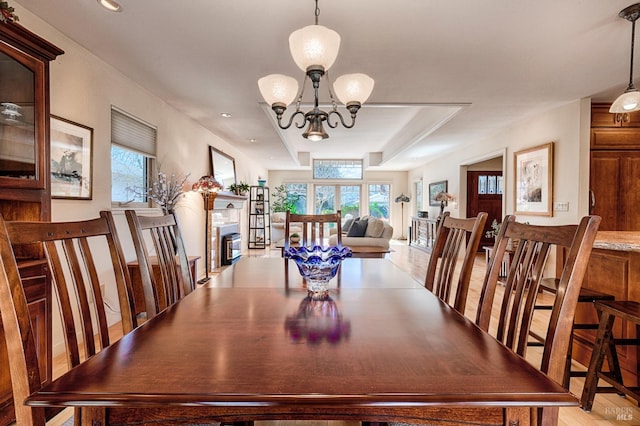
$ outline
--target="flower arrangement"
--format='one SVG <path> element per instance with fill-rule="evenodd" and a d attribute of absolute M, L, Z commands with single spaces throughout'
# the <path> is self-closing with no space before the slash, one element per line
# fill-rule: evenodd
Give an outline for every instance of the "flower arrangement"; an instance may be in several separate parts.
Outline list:
<path fill-rule="evenodd" d="M 485 233 L 485 237 L 487 238 L 491 238 L 495 239 L 495 238 L 499 233 L 501 225 L 501 223 L 498 223 L 496 219 L 494 219 L 491 225 L 491 230 L 486 231 Z"/>
<path fill-rule="evenodd" d="M 157 177 L 152 183 L 146 192 L 147 197 L 159 205 L 165 214 L 173 211 L 183 193 L 183 187 L 190 174 L 184 175 L 177 175 L 173 174 L 169 175 L 161 171 L 158 171 Z"/>
<path fill-rule="evenodd" d="M 5 22 L 3 23 L 11 22 L 15 22 L 19 21 L 19 20 L 18 16 L 14 14 L 15 9 L 7 4 L 9 3 L 5 1 L 1 1 L 3 2 L 0 2 L 0 21 Z"/>

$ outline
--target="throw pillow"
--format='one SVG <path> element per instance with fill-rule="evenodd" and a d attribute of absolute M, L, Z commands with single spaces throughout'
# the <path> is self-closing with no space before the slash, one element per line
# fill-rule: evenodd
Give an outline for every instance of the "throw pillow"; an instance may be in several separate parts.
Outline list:
<path fill-rule="evenodd" d="M 358 221 L 354 221 L 350 228 L 348 234 L 347 232 L 347 237 L 364 237 L 366 231 L 367 225 L 367 220 L 356 220 Z"/>
<path fill-rule="evenodd" d="M 365 237 L 381 238 L 384 231 L 384 222 L 378 218 L 370 217 L 368 220 L 368 224 L 365 233 Z"/>
<path fill-rule="evenodd" d="M 354 221 L 354 219 L 352 218 L 350 218 L 345 221 L 343 226 L 342 227 L 342 233 L 348 233 Z"/>

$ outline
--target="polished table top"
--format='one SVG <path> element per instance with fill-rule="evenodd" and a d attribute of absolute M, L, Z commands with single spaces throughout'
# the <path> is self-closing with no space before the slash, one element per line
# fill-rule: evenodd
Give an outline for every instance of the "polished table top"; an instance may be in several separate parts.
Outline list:
<path fill-rule="evenodd" d="M 288 286 L 284 286 L 284 260 L 276 258 L 244 258 L 190 295 L 28 399 L 30 405 L 60 405 L 122 407 L 141 406 L 166 410 L 167 404 L 206 406 L 209 415 L 228 415 L 237 418 L 346 418 L 373 419 L 381 417 L 413 419 L 429 415 L 427 409 L 435 407 L 532 407 L 578 405 L 575 398 L 444 303 L 386 259 L 348 259 L 343 262 L 339 289 L 334 278 L 328 299 L 314 300 L 308 298 L 296 269 L 290 269 Z"/>

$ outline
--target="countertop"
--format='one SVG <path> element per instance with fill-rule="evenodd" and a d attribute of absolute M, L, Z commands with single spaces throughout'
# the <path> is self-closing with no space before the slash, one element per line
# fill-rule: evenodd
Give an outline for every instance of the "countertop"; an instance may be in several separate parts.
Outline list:
<path fill-rule="evenodd" d="M 594 248 L 630 252 L 640 252 L 640 232 L 634 231 L 598 231 L 594 243 Z"/>

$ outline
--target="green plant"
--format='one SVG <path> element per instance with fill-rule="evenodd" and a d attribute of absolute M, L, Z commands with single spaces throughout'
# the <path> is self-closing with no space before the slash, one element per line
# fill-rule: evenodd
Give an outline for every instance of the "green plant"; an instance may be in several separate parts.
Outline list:
<path fill-rule="evenodd" d="M 237 186 L 240 193 L 245 193 L 249 192 L 250 188 L 250 185 L 247 183 L 243 181 L 240 181 Z"/>
<path fill-rule="evenodd" d="M 289 194 L 285 184 L 283 184 L 274 188 L 272 208 L 274 212 L 285 212 L 296 213 L 296 205 L 295 201 L 291 195 Z"/>
<path fill-rule="evenodd" d="M 289 236 L 292 238 L 300 238 L 299 234 L 297 233 L 293 233 Z"/>

